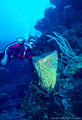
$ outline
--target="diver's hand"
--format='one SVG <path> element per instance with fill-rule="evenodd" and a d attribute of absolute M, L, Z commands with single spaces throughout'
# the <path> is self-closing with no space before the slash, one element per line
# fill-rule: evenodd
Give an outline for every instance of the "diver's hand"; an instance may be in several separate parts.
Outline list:
<path fill-rule="evenodd" d="M 1 65 L 6 65 L 6 60 L 4 59 L 1 60 Z"/>
<path fill-rule="evenodd" d="M 6 65 L 8 56 L 9 55 L 5 54 L 3 59 L 1 60 L 1 64 L 4 65 Z"/>

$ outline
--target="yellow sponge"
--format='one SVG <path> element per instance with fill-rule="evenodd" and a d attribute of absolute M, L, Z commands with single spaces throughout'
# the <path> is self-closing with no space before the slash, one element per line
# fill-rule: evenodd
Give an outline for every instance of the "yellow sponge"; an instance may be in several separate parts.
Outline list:
<path fill-rule="evenodd" d="M 34 62 L 34 65 L 37 71 L 38 75 L 40 79 L 39 84 L 44 88 L 47 90 L 52 90 L 54 87 L 56 83 L 56 73 L 57 69 L 58 59 L 57 51 L 55 51 L 47 55 L 43 54 L 45 55 L 33 58 Z"/>

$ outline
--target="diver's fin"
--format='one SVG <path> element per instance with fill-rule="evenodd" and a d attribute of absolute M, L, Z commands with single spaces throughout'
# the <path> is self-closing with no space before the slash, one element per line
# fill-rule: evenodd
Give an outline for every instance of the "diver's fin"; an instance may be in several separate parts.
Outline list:
<path fill-rule="evenodd" d="M 6 68 L 1 66 L 0 69 L 1 70 L 5 70 Z"/>
<path fill-rule="evenodd" d="M 2 70 L 6 70 L 4 71 L 9 72 L 9 70 L 5 67 L 0 67 L 0 71 Z"/>

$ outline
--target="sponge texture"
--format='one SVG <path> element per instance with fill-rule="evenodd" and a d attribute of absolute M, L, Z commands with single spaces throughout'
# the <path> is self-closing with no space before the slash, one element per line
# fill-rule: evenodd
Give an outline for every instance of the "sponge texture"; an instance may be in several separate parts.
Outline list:
<path fill-rule="evenodd" d="M 56 75 L 58 62 L 58 58 L 57 51 L 55 51 L 47 55 L 43 54 L 45 55 L 38 57 L 36 57 L 34 61 L 35 61 L 34 64 L 35 67 L 37 71 L 38 75 L 40 79 L 39 82 L 40 86 L 46 89 L 47 90 L 52 90 L 54 87 L 56 83 Z"/>

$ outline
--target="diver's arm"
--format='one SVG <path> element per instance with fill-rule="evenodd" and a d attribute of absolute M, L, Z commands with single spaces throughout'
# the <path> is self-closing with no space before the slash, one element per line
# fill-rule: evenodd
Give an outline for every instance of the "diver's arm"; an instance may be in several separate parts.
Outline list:
<path fill-rule="evenodd" d="M 6 65 L 8 57 L 8 55 L 6 53 L 1 61 L 1 65 Z"/>
<path fill-rule="evenodd" d="M 16 48 L 20 46 L 20 43 L 19 42 L 15 42 L 15 43 L 9 45 L 5 48 L 3 60 L 2 58 L 1 63 L 3 65 L 6 65 L 8 59 L 8 55 L 11 48 Z"/>
<path fill-rule="evenodd" d="M 7 50 L 8 49 L 5 49 L 3 59 L 1 61 L 1 65 L 6 65 L 8 57 Z"/>
<path fill-rule="evenodd" d="M 15 42 L 9 45 L 5 48 L 5 54 L 9 54 L 10 50 L 11 49 L 16 48 L 20 46 L 21 42 Z"/>

